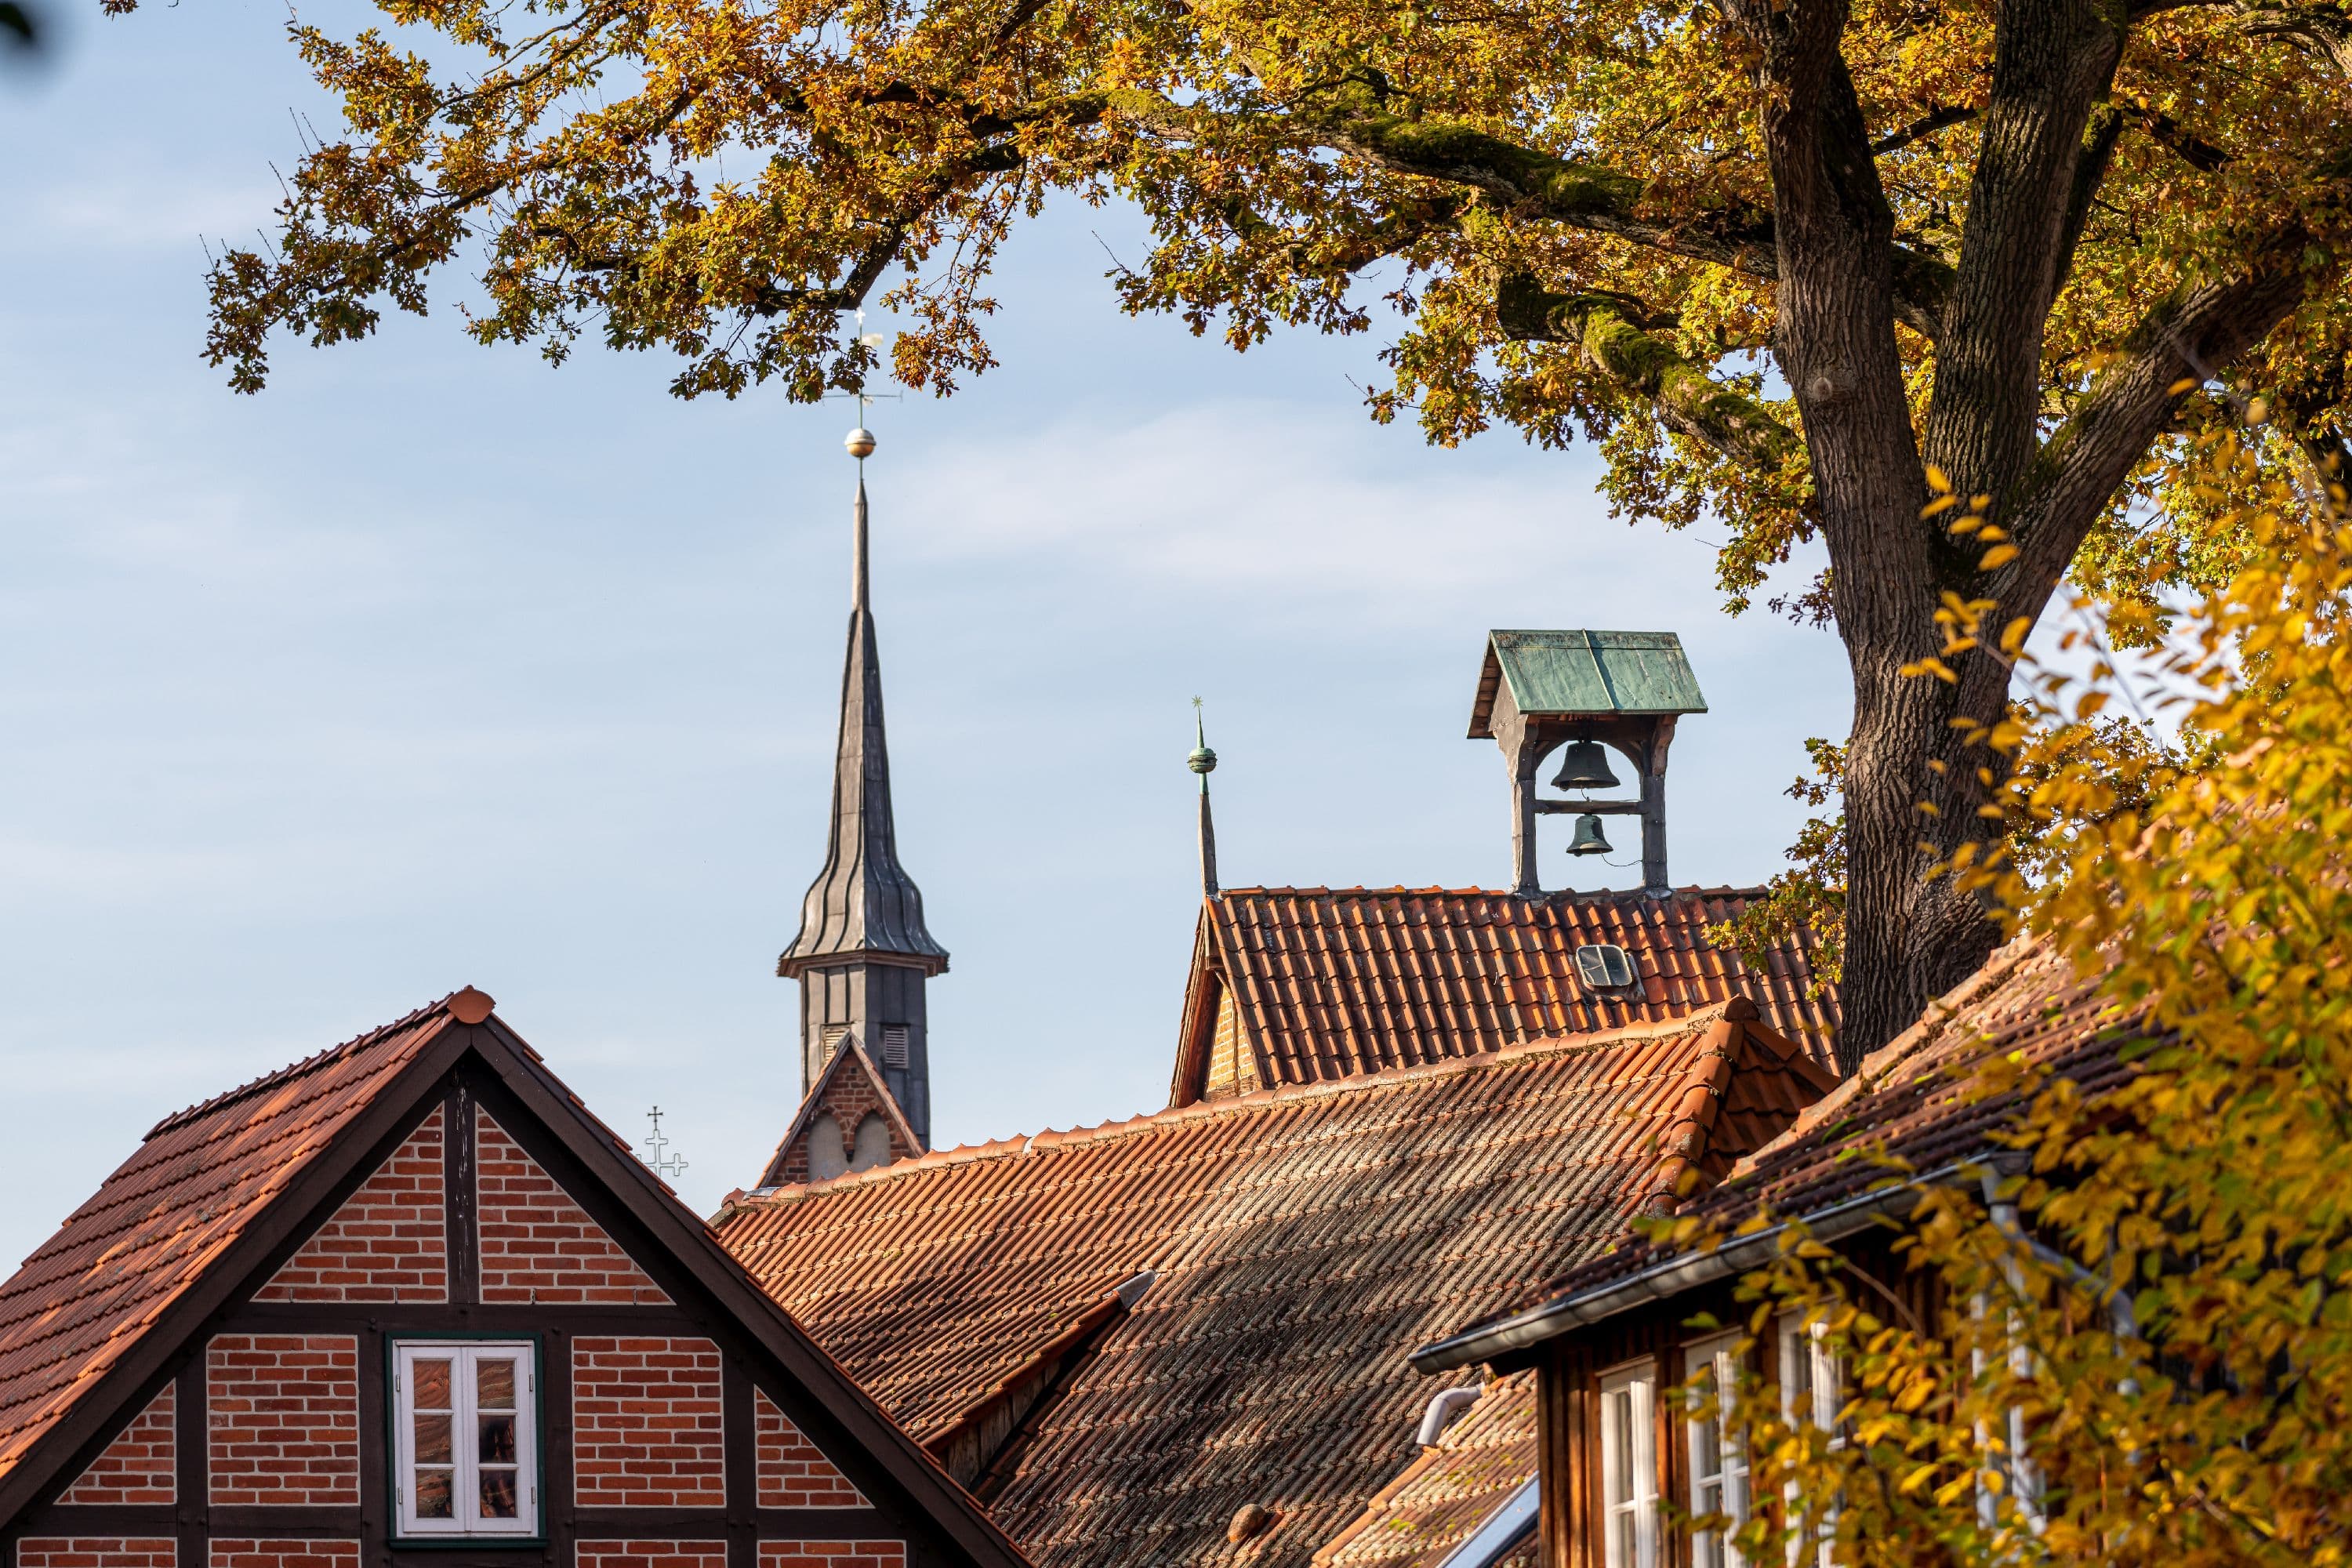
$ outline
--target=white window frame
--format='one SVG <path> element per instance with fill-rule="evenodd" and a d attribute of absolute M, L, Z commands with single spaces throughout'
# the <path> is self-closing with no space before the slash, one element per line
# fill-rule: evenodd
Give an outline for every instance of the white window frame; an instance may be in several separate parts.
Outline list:
<path fill-rule="evenodd" d="M 529 1339 L 457 1339 L 420 1337 L 394 1339 L 391 1343 L 394 1483 L 398 1536 L 413 1540 L 539 1540 L 538 1343 Z M 478 1414 L 477 1368 L 483 1361 L 509 1360 L 516 1366 L 516 1518 L 479 1517 L 479 1445 L 467 1441 L 476 1431 Z M 452 1361 L 452 1518 L 422 1519 L 416 1514 L 415 1363 L 422 1359 Z"/>
<path fill-rule="evenodd" d="M 1830 1434 L 1828 1447 L 1833 1451 L 1843 1448 L 1846 1439 L 1838 1420 L 1843 1405 L 1843 1372 L 1834 1351 L 1826 1343 L 1827 1324 L 1797 1313 L 1786 1313 L 1778 1320 L 1779 1373 L 1784 1418 L 1792 1425 L 1804 1418 Z M 1817 1512 L 1817 1568 L 1832 1568 L 1839 1503 L 1834 1498 Z M 1793 1484 L 1784 1496 L 1789 1509 L 1788 1563 L 1793 1568 L 1802 1560 L 1798 1541 L 1804 1516 Z M 1795 1374 L 1801 1367 L 1804 1376 L 1801 1385 Z M 1801 1397 L 1811 1409 L 1800 1409 Z"/>
<path fill-rule="evenodd" d="M 1748 1518 L 1749 1469 L 1745 1444 L 1726 1430 L 1726 1420 L 1734 1414 L 1741 1368 L 1738 1333 L 1727 1333 L 1686 1345 L 1684 1353 L 1687 1378 L 1705 1372 L 1717 1413 L 1710 1419 L 1698 1415 L 1709 1394 L 1693 1388 L 1685 1424 L 1688 1459 L 1686 1504 L 1693 1518 L 1719 1513 L 1733 1521 L 1729 1530 L 1696 1531 L 1692 1542 L 1693 1568 L 1744 1568 L 1745 1559 L 1730 1535 Z"/>
<path fill-rule="evenodd" d="M 2044 1483 L 2039 1468 L 2031 1456 L 2025 1411 L 2014 1406 L 2003 1412 L 2000 1435 L 2005 1452 L 1993 1453 L 1989 1425 L 1979 1418 L 1974 1433 L 1980 1447 L 1985 1450 L 1985 1468 L 2000 1474 L 2023 1522 L 2037 1537 L 2046 1530 Z M 1999 1524 L 1999 1499 L 1980 1476 L 1975 1488 L 1979 1522 L 1990 1531 Z M 2014 1338 L 2006 1354 L 2010 1370 L 2020 1377 L 2031 1377 L 2035 1364 L 2032 1350 Z M 1979 1292 L 1971 1298 L 1970 1311 L 1979 1322 L 1992 1310 L 1986 1296 Z M 1973 1371 L 1981 1378 L 1990 1362 L 1981 1346 L 1971 1352 Z M 2021 1272 L 2013 1259 L 2004 1262 L 2003 1269 L 2012 1288 L 2022 1289 Z M 2018 1326 L 2014 1314 L 2008 1315 L 2008 1326 L 2013 1335 Z"/>
<path fill-rule="evenodd" d="M 1600 1380 L 1599 1425 L 1601 1479 L 1602 1568 L 1656 1568 L 1658 1558 L 1657 1500 L 1659 1489 L 1655 1436 L 1655 1363 L 1645 1360 L 1604 1372 Z M 1631 1521 L 1632 1551 L 1621 1535 L 1621 1522 Z M 1620 1415 L 1631 1446 L 1619 1440 Z"/>

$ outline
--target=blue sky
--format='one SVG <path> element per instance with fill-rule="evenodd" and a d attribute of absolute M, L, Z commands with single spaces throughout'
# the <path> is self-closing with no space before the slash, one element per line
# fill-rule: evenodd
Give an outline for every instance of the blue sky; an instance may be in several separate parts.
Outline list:
<path fill-rule="evenodd" d="M 471 983 L 625 1136 L 661 1103 L 698 1208 L 752 1178 L 797 1099 L 791 988 L 772 973 L 820 858 L 848 575 L 849 407 L 671 400 L 662 360 L 587 351 L 563 370 L 462 338 L 453 278 L 434 317 L 331 352 L 283 344 L 269 391 L 238 398 L 202 362 L 204 237 L 252 235 L 299 145 L 290 111 L 326 117 L 281 36 L 285 12 L 257 0 L 189 0 L 115 21 L 71 16 L 58 69 L 0 82 L 0 345 L 6 485 L 0 489 L 0 1080 L 8 1084 L 0 1258 L 21 1258 L 167 1112 Z M 1208 700 L 1222 862 L 1228 883 L 1504 885 L 1509 842 L 1500 753 L 1463 735 L 1486 627 L 1587 626 L 1678 631 L 1713 706 L 1679 732 L 1669 799 L 1677 881 L 1755 881 L 1780 868 L 1804 736 L 1843 732 L 1847 672 L 1833 637 L 1718 610 L 1705 527 L 1678 537 L 1608 520 L 1589 453 L 1541 454 L 1504 435 L 1445 453 L 1361 414 L 1379 340 L 1285 339 L 1247 357 L 1113 307 L 1101 243 L 1135 249 L 1128 214 L 1055 210 L 1008 254 L 994 343 L 1005 365 L 944 404 L 916 397 L 875 410 L 875 570 L 902 848 L 954 967 L 931 987 L 937 1134 L 946 1143 L 1128 1116 L 1162 1102 L 1196 905 L 1188 699 Z M 1595 886 L 1553 843 L 1547 879 Z"/>

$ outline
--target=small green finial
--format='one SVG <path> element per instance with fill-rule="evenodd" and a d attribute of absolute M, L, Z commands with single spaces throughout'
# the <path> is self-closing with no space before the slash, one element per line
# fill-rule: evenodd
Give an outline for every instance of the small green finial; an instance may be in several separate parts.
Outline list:
<path fill-rule="evenodd" d="M 1215 752 L 1206 745 L 1202 716 L 1202 700 L 1196 696 L 1192 700 L 1196 711 L 1196 747 L 1188 757 L 1188 767 L 1197 774 L 1202 775 L 1202 785 L 1206 787 L 1206 774 L 1214 770 L 1218 760 Z"/>

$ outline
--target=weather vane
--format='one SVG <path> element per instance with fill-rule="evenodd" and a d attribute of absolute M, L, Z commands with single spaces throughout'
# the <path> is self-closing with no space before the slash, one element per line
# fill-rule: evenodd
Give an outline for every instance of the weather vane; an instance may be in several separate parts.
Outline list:
<path fill-rule="evenodd" d="M 657 1104 L 647 1112 L 652 1124 L 652 1133 L 644 1141 L 652 1152 L 646 1162 L 656 1173 L 673 1178 L 682 1174 L 688 1167 L 688 1163 L 681 1156 L 664 1156 L 669 1142 L 662 1134 L 660 1122 L 663 1113 Z"/>
<path fill-rule="evenodd" d="M 850 392 L 829 395 L 852 399 L 858 405 L 858 427 L 852 434 L 845 444 L 853 456 L 862 461 L 875 448 L 875 439 L 866 426 L 866 414 L 873 402 L 883 399 L 898 399 L 902 394 L 872 394 L 866 391 L 862 377 L 858 386 Z M 862 307 L 854 312 L 859 331 L 855 341 L 870 348 L 878 348 L 886 340 L 883 332 L 865 332 L 866 313 Z"/>

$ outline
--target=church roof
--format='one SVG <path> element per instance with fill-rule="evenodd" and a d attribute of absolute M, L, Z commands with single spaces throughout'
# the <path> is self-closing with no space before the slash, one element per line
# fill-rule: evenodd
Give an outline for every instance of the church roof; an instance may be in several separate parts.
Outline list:
<path fill-rule="evenodd" d="M 920 890 L 898 859 L 877 646 L 869 601 L 867 558 L 867 503 L 861 473 L 855 508 L 855 569 L 826 861 L 804 896 L 802 928 L 778 961 L 778 974 L 793 976 L 815 961 L 856 954 L 877 954 L 903 959 L 934 974 L 948 968 L 948 954 L 925 927 Z"/>
<path fill-rule="evenodd" d="M 1753 998 L 1772 1027 L 1798 1042 L 1818 1062 L 1830 1065 L 1839 1016 L 1833 986 L 1814 994 L 1813 944 L 1808 932 L 1777 942 L 1758 968 L 1707 939 L 1706 929 L 1736 915 L 1758 890 L 1683 889 L 1662 900 L 1639 892 L 1554 893 L 1533 899 L 1486 889 L 1235 888 L 1203 900 L 1170 1100 L 1183 1105 L 1208 1093 L 1219 1010 L 1230 994 L 1234 1027 L 1247 1053 L 1238 1080 L 1263 1085 L 1331 1081 L 1400 1066 L 1476 1056 L 1515 1042 L 1600 1031 L 1666 1019 L 1740 994 Z M 1596 943 L 1622 946 L 1633 962 L 1635 984 L 1596 987 L 1579 968 L 1577 949 Z"/>
<path fill-rule="evenodd" d="M 1142 1562 L 1304 1565 L 1400 1469 L 1429 1388 L 1402 1361 L 1407 1350 L 1446 1327 L 1493 1310 L 1619 1239 L 1632 1213 L 1691 1163 L 1715 1172 L 1777 1131 L 1834 1081 L 1737 999 L 1672 1021 L 1172 1109 L 1118 1123 L 946 1152 L 815 1184 L 737 1197 L 714 1223 L 721 1242 L 850 1373 L 934 1451 L 1024 1382 L 1050 1391 L 1006 1426 L 971 1484 L 1034 1560 L 1057 1568 Z M 1279 1516 L 1273 1532 L 1234 1546 L 1224 1533 L 1238 1508 L 1254 1501 Z"/>

